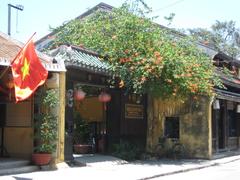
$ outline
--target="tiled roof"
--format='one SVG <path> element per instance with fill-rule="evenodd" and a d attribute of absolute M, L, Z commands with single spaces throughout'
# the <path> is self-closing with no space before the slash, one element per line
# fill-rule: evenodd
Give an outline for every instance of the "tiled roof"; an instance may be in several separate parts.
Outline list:
<path fill-rule="evenodd" d="M 83 19 L 88 16 L 92 14 L 96 11 L 98 10 L 108 12 L 110 12 L 114 7 L 105 3 L 101 2 L 100 3 L 93 7 L 88 10 L 82 14 L 75 18 L 76 19 L 81 19 L 79 20 Z M 50 33 L 41 38 L 42 39 L 37 40 L 35 44 L 36 44 L 37 49 L 41 50 L 45 48 L 41 46 L 45 46 L 40 44 L 42 43 L 45 44 L 45 43 L 42 42 L 46 41 L 46 44 L 50 42 L 51 42 L 53 38 L 54 40 L 54 36 L 56 32 L 54 32 L 54 31 Z M 51 39 L 48 38 L 51 37 Z M 68 24 L 67 22 L 66 24 Z"/>
<path fill-rule="evenodd" d="M 52 51 L 50 54 L 54 56 L 56 60 L 61 59 L 63 59 L 66 67 L 71 67 L 80 68 L 84 70 L 91 71 L 95 73 L 100 73 L 109 74 L 109 68 L 110 66 L 105 62 L 103 60 L 100 56 L 93 52 L 79 47 L 73 46 L 67 46 L 63 45 L 58 48 Z"/>
<path fill-rule="evenodd" d="M 216 68 L 215 67 L 215 72 L 216 72 L 223 82 L 225 84 L 233 87 L 240 88 L 240 79 L 235 75 L 229 73 L 229 74 L 224 73 L 224 72 L 223 68 L 218 68 L 220 67 Z"/>
<path fill-rule="evenodd" d="M 10 66 L 12 60 L 13 60 L 24 45 L 24 44 L 20 42 L 1 32 L 0 33 L 0 65 L 3 66 Z M 58 63 L 53 63 L 53 58 L 42 53 L 38 51 L 37 50 L 37 54 L 41 61 L 48 71 L 65 71 L 65 67 L 64 64 Z"/>
<path fill-rule="evenodd" d="M 23 45 L 24 44 L 18 41 L 14 40 L 5 34 L 0 32 L 0 57 L 3 59 L 11 59 L 15 58 L 16 55 L 19 51 Z"/>
<path fill-rule="evenodd" d="M 215 89 L 216 95 L 217 93 L 217 98 L 224 99 L 235 102 L 239 102 L 240 104 L 240 94 L 238 93 L 234 93 L 229 91 L 217 89 Z"/>

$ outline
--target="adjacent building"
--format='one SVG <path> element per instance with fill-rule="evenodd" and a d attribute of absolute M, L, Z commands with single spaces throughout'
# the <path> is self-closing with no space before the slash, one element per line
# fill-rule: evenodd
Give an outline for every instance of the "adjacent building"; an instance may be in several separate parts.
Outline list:
<path fill-rule="evenodd" d="M 14 87 L 11 70 L 11 63 L 21 49 L 25 45 L 20 42 L 1 32 L 0 35 L 0 41 L 1 45 L 0 50 L 0 131 L 0 157 L 6 157 L 30 159 L 34 149 L 34 143 L 33 139 L 34 133 L 34 94 L 29 98 L 27 100 L 16 103 L 14 95 Z M 44 53 L 37 52 L 38 56 L 45 67 L 49 72 L 49 76 L 44 86 L 51 88 L 58 89 L 60 100 L 59 98 L 60 103 L 58 107 L 57 115 L 58 117 L 58 145 L 57 151 L 55 155 L 57 162 L 63 161 L 64 143 L 64 138 L 60 135 L 65 133 L 63 132 L 64 126 L 65 102 L 65 71 L 66 71 L 64 63 L 56 63 L 53 58 L 43 54 Z"/>

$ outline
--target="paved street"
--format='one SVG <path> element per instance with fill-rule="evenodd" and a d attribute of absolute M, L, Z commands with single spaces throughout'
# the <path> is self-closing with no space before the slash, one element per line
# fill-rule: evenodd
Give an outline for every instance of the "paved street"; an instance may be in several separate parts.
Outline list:
<path fill-rule="evenodd" d="M 207 168 L 204 169 L 191 171 L 177 174 L 171 175 L 155 178 L 152 179 L 156 180 L 154 179 L 165 180 L 177 180 L 175 179 L 182 180 L 206 180 L 239 180 L 240 178 L 240 162 L 239 160 L 233 162 L 216 166 Z"/>
<path fill-rule="evenodd" d="M 138 161 L 131 163 L 123 162 L 118 159 L 106 156 L 101 156 L 97 155 L 92 157 L 86 167 L 78 167 L 72 168 L 63 166 L 59 169 L 54 171 L 44 171 L 0 177 L 0 180 L 42 180 L 63 179 L 76 180 L 74 179 L 93 180 L 97 178 L 108 180 L 123 180 L 121 179 L 128 180 L 152 179 L 169 180 L 181 179 L 188 180 L 186 179 L 203 180 L 224 180 L 228 179 L 230 180 L 239 179 L 240 175 L 240 155 L 213 160 L 210 161 L 206 160 L 182 160 L 178 161 L 174 160 L 164 160 Z M 173 175 L 165 175 L 167 174 L 175 174 Z M 82 162 L 83 159 L 80 158 Z M 95 159 L 95 162 L 92 160 Z"/>

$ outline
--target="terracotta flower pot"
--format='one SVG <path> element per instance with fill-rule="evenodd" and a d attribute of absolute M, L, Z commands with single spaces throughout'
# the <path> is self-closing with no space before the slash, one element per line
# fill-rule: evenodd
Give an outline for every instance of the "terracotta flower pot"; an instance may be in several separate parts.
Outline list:
<path fill-rule="evenodd" d="M 91 145 L 83 144 L 75 144 L 74 147 L 74 153 L 79 154 L 86 154 L 91 152 L 92 150 L 92 146 Z"/>
<path fill-rule="evenodd" d="M 51 154 L 47 153 L 35 153 L 33 154 L 32 155 L 32 162 L 36 165 L 42 166 L 43 165 L 48 165 L 50 162 L 52 157 Z"/>

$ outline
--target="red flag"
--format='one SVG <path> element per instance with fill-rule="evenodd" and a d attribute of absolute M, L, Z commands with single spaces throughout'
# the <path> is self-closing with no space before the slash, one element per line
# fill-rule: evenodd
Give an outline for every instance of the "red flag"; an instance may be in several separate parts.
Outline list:
<path fill-rule="evenodd" d="M 13 78 L 15 89 L 15 94 L 16 102 L 21 101 L 26 99 L 36 90 L 38 86 L 42 85 L 46 81 L 48 74 L 48 72 L 44 67 L 38 57 L 35 51 L 35 49 L 33 41 L 32 40 L 22 49 L 14 60 L 11 67 L 12 69 Z"/>

